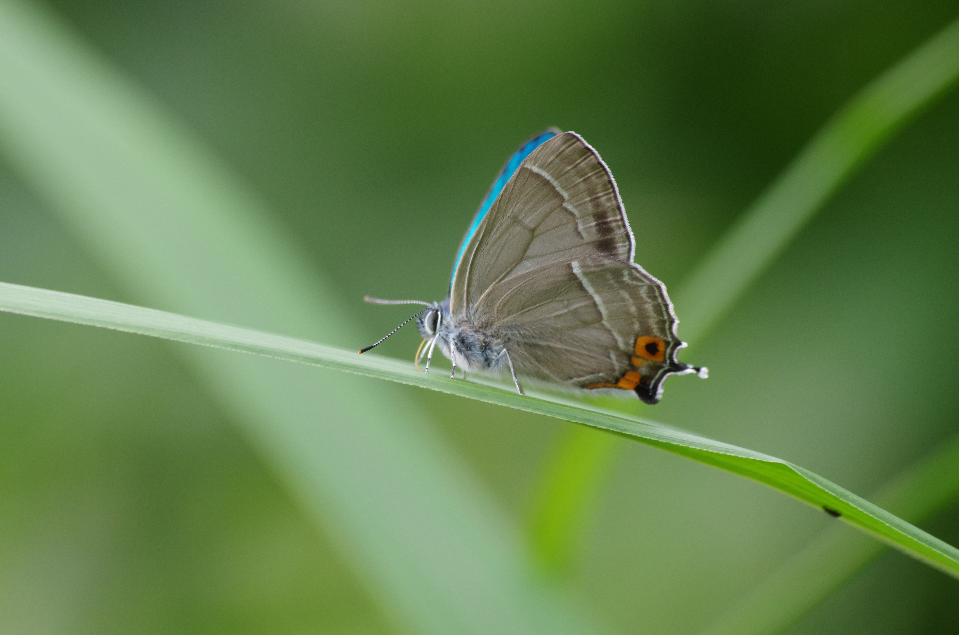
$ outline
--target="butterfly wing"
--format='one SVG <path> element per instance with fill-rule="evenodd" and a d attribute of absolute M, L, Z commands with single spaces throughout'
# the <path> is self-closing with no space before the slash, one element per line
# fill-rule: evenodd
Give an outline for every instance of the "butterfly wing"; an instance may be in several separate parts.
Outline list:
<path fill-rule="evenodd" d="M 473 218 L 457 251 L 452 271 L 452 283 L 467 246 L 477 231 L 496 199 L 500 195 L 507 183 L 525 159 L 540 145 L 560 133 L 559 129 L 551 128 L 526 141 L 518 150 L 509 157 L 487 192 Z"/>
<path fill-rule="evenodd" d="M 451 314 L 495 335 L 504 342 L 518 373 L 588 388 L 616 388 L 634 390 L 646 402 L 657 402 L 665 376 L 694 369 L 675 360 L 675 352 L 683 345 L 674 333 L 677 322 L 663 284 L 634 263 L 634 241 L 614 180 L 598 153 L 573 131 L 557 135 L 538 147 L 520 164 L 467 245 L 452 284 Z"/>

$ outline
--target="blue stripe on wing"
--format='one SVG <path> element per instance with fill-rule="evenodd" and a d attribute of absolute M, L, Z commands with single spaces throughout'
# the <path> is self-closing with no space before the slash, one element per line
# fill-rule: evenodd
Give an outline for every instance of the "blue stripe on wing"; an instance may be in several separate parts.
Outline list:
<path fill-rule="evenodd" d="M 451 285 L 453 285 L 454 277 L 468 245 L 486 215 L 504 188 L 526 157 L 542 144 L 559 133 L 557 129 L 551 129 L 534 137 L 523 144 L 508 160 L 487 193 L 478 210 L 475 214 L 463 239 L 457 251 L 451 277 Z"/>

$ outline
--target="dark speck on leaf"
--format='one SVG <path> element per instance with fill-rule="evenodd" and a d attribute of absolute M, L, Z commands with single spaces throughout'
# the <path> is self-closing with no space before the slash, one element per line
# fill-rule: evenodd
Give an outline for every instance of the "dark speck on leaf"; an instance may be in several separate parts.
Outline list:
<path fill-rule="evenodd" d="M 827 506 L 823 506 L 823 510 L 829 515 L 834 518 L 836 518 L 841 517 L 841 513 L 838 511 L 834 509 Z"/>

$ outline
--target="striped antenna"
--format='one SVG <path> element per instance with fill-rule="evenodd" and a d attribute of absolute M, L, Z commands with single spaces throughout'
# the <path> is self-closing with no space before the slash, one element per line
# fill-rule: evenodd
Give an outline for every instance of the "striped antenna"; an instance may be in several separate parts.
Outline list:
<path fill-rule="evenodd" d="M 406 324 L 420 315 L 424 311 L 420 310 L 398 325 L 388 333 L 374 343 L 359 350 L 357 354 L 363 354 L 368 351 L 371 350 L 379 345 L 387 339 L 392 336 Z M 421 302 L 413 302 L 417 304 Z"/>
<path fill-rule="evenodd" d="M 377 305 L 420 305 L 427 306 L 431 305 L 430 303 L 425 301 L 412 299 L 402 300 L 396 300 L 386 299 L 365 295 L 363 299 L 366 303 Z"/>

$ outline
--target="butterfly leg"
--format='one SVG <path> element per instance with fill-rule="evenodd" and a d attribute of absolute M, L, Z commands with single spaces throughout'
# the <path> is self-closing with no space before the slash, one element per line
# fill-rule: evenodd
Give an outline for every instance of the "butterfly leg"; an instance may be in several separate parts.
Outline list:
<path fill-rule="evenodd" d="M 523 391 L 516 374 L 509 354 L 506 348 L 502 352 L 503 356 L 506 358 L 511 375 L 517 391 L 519 394 L 524 395 Z"/>
<path fill-rule="evenodd" d="M 457 364 L 452 362 L 451 372 L 450 375 L 450 379 L 455 379 L 455 375 L 457 368 Z"/>
<path fill-rule="evenodd" d="M 427 356 L 425 368 L 425 372 L 429 372 L 428 371 L 430 367 L 433 353 L 437 340 L 437 336 L 431 339 L 427 352 Z"/>
<path fill-rule="evenodd" d="M 422 359 L 423 359 L 425 352 L 425 347 L 428 343 L 426 339 L 422 339 L 419 345 L 415 354 L 415 368 L 418 368 Z"/>

